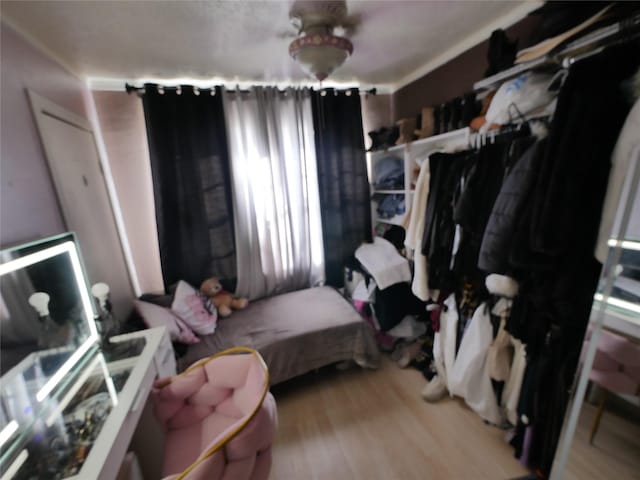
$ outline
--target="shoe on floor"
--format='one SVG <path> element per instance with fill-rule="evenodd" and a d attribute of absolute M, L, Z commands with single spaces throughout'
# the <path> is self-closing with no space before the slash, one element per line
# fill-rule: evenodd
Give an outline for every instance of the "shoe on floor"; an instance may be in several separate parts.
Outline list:
<path fill-rule="evenodd" d="M 394 362 L 398 362 L 403 355 L 407 346 L 405 342 L 401 341 L 399 341 L 394 347 L 393 351 L 391 353 L 391 358 Z"/>
<path fill-rule="evenodd" d="M 422 346 L 424 342 L 420 340 L 417 340 L 412 343 L 406 346 L 397 360 L 397 363 L 400 368 L 407 368 L 411 363 L 421 352 Z"/>
<path fill-rule="evenodd" d="M 447 389 L 445 383 L 439 376 L 435 376 L 423 389 L 421 393 L 423 399 L 429 402 L 433 403 L 438 401 L 444 397 L 447 393 Z"/>

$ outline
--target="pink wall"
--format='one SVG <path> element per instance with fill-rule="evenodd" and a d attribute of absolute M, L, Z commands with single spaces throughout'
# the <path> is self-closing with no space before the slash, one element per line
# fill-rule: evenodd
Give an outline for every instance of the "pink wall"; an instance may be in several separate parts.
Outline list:
<path fill-rule="evenodd" d="M 489 39 L 464 52 L 455 58 L 426 75 L 403 87 L 393 94 L 392 105 L 392 114 L 395 120 L 415 116 L 421 112 L 422 107 L 438 105 L 472 90 L 474 83 L 482 79 L 488 66 L 487 56 L 489 45 Z M 539 16 L 528 16 L 505 30 L 509 39 L 519 39 L 518 50 L 530 45 L 529 41 L 540 21 Z"/>
<path fill-rule="evenodd" d="M 164 292 L 157 233 L 152 180 L 144 114 L 141 100 L 135 95 L 130 95 L 125 92 L 95 91 L 93 95 L 101 131 L 122 215 L 129 244 L 141 291 L 146 292 Z"/>
<path fill-rule="evenodd" d="M 66 230 L 52 180 L 25 89 L 31 89 L 61 106 L 82 116 L 87 117 L 83 99 L 84 83 L 33 47 L 6 24 L 0 22 L 1 57 L 0 148 L 0 245 L 7 246 L 63 232 Z"/>

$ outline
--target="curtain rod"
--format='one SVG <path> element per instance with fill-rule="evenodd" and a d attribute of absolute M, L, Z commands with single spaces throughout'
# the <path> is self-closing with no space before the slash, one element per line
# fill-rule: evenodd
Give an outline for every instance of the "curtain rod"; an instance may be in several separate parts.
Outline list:
<path fill-rule="evenodd" d="M 179 95 L 185 88 L 190 89 L 197 94 L 201 92 L 205 93 L 207 92 L 211 95 L 215 95 L 215 90 L 217 86 L 213 86 L 208 88 L 203 88 L 191 85 L 178 85 L 166 86 L 159 84 L 146 84 L 142 87 L 138 87 L 132 84 L 125 83 L 125 89 L 128 94 L 135 93 L 139 95 L 143 95 L 149 87 L 164 91 L 165 90 L 175 90 Z M 321 92 L 327 92 L 333 90 L 336 96 L 339 92 L 349 92 L 358 87 L 346 88 L 340 88 L 330 87 L 317 89 L 312 86 L 310 87 L 302 87 Z M 377 95 L 377 88 L 374 87 L 369 89 L 360 89 L 358 88 L 360 95 Z M 243 92 L 248 92 L 248 90 L 242 90 L 238 85 L 235 90 L 229 90 L 232 94 L 238 91 Z M 282 92 L 286 91 L 286 89 L 278 89 Z M 298 87 L 290 87 L 294 89 Z"/>

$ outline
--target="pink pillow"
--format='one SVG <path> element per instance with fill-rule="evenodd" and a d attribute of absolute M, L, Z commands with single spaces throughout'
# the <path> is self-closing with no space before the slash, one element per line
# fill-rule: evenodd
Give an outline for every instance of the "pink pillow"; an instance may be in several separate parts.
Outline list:
<path fill-rule="evenodd" d="M 187 283 L 183 281 L 179 281 L 171 308 L 172 311 L 176 314 L 198 335 L 206 335 L 214 333 L 217 325 L 217 312 L 214 305 L 204 296 Z"/>
<path fill-rule="evenodd" d="M 200 340 L 188 326 L 177 316 L 169 309 L 161 306 L 135 299 L 134 303 L 137 311 L 143 319 L 145 323 L 149 328 L 164 326 L 168 329 L 172 341 L 188 344 L 194 344 L 199 342 Z"/>

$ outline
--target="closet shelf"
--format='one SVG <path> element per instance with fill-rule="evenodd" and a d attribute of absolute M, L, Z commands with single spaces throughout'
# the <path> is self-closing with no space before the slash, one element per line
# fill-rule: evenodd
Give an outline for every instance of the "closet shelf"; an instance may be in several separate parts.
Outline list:
<path fill-rule="evenodd" d="M 414 141 L 408 147 L 411 157 L 414 161 L 426 156 L 442 148 L 449 148 L 468 147 L 470 139 L 471 131 L 469 127 L 465 127 L 460 129 Z"/>
<path fill-rule="evenodd" d="M 367 152 L 368 174 L 372 196 L 376 194 L 389 195 L 403 195 L 405 203 L 405 209 L 409 210 L 415 194 L 416 165 L 426 158 L 432 153 L 445 148 L 449 150 L 468 147 L 471 136 L 469 127 L 429 137 L 393 147 L 387 150 Z M 404 169 L 404 189 L 382 189 L 376 190 L 372 181 L 375 162 L 392 155 L 403 161 Z M 406 213 L 389 219 L 382 219 L 377 216 L 377 200 L 372 198 L 371 206 L 372 220 L 373 224 L 386 224 L 404 227 Z"/>
<path fill-rule="evenodd" d="M 404 194 L 405 192 L 405 190 L 375 190 L 375 189 L 371 192 L 374 194 Z"/>
<path fill-rule="evenodd" d="M 422 139 L 416 140 L 411 143 L 411 147 L 429 145 L 435 143 L 447 142 L 462 137 L 468 136 L 470 129 L 467 127 L 455 130 L 441 134 L 428 137 Z"/>
<path fill-rule="evenodd" d="M 505 81 L 515 77 L 521 73 L 532 69 L 547 66 L 556 66 L 561 65 L 566 67 L 572 63 L 571 57 L 574 55 L 581 55 L 597 48 L 601 46 L 603 41 L 608 40 L 619 34 L 636 30 L 640 27 L 640 15 L 635 15 L 634 17 L 606 26 L 588 34 L 580 37 L 569 43 L 560 51 L 553 55 L 548 54 L 536 59 L 516 65 L 508 69 L 474 83 L 473 87 L 474 91 L 481 91 L 490 89 L 498 86 Z"/>
<path fill-rule="evenodd" d="M 390 219 L 385 219 L 377 218 L 374 222 L 380 223 L 398 226 L 403 226 L 404 220 L 404 216 L 396 216 Z"/>
<path fill-rule="evenodd" d="M 378 156 L 382 155 L 386 156 L 391 154 L 402 155 L 405 147 L 405 144 L 399 144 L 401 145 L 397 145 L 384 149 L 369 151 L 370 155 Z"/>
<path fill-rule="evenodd" d="M 493 75 L 475 83 L 473 86 L 474 91 L 480 91 L 490 89 L 495 86 L 496 87 L 505 81 L 515 77 L 524 72 L 541 66 L 550 64 L 551 60 L 546 56 L 519 64 L 515 65 L 508 69 Z"/>

